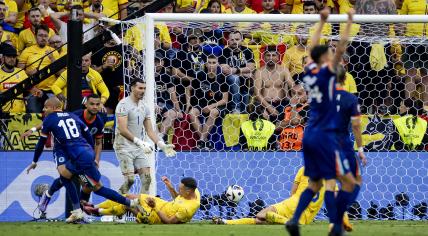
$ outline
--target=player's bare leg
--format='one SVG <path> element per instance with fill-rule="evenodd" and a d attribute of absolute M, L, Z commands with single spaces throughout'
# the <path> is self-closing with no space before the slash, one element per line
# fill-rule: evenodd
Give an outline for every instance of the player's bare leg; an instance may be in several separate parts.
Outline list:
<path fill-rule="evenodd" d="M 151 177 L 150 168 L 148 167 L 145 167 L 138 169 L 137 172 L 140 178 L 141 184 L 141 186 L 140 193 L 145 194 L 149 194 L 149 191 L 152 180 Z"/>

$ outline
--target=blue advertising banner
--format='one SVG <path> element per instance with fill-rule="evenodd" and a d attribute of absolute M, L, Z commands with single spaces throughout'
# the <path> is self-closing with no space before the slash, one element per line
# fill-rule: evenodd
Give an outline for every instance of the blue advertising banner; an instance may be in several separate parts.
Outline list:
<path fill-rule="evenodd" d="M 157 183 L 158 195 L 167 200 L 172 199 L 159 177 L 164 175 L 168 176 L 174 184 L 178 184 L 180 179 L 185 176 L 195 177 L 198 181 L 201 194 L 210 196 L 220 194 L 231 184 L 238 184 L 244 188 L 245 196 L 239 204 L 238 215 L 246 215 L 249 211 L 248 203 L 260 198 L 268 205 L 281 201 L 289 196 L 295 174 L 302 164 L 301 153 L 269 152 L 180 152 L 173 158 L 168 158 L 159 153 L 157 157 Z M 402 192 L 409 196 L 409 204 L 406 208 L 405 214 L 401 217 L 402 208 L 398 212 L 397 218 L 402 217 L 406 219 L 415 218 L 412 214 L 412 206 L 424 202 L 428 202 L 428 153 L 404 152 L 367 153 L 369 162 L 368 166 L 362 169 L 364 182 L 358 201 L 363 211 L 363 218 L 366 218 L 366 209 L 370 207 L 371 202 L 381 207 L 385 207 L 389 204 L 395 205 L 395 196 Z M 34 185 L 42 183 L 50 183 L 58 176 L 51 152 L 45 152 L 41 158 L 36 169 L 27 174 L 25 169 L 32 161 L 33 152 L 0 152 L 0 221 L 24 221 L 31 220 L 33 213 L 37 206 L 38 199 L 33 192 Z M 103 184 L 117 190 L 123 181 L 118 162 L 113 152 L 102 152 L 100 168 Z M 55 194 L 48 208 L 47 214 L 49 218 L 63 217 L 64 213 L 64 200 L 65 190 L 61 189 L 59 193 Z M 93 195 L 91 200 L 96 203 L 103 201 L 100 197 Z M 210 214 L 218 214 L 218 207 L 212 207 Z M 204 216 L 205 212 L 199 212 L 195 218 L 200 218 Z"/>

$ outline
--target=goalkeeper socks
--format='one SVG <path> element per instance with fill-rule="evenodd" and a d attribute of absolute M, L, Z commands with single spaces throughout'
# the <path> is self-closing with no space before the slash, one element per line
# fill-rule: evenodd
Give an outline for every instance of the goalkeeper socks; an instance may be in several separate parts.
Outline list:
<path fill-rule="evenodd" d="M 351 200 L 349 204 L 351 204 L 355 202 L 358 197 L 359 191 L 360 193 L 361 186 L 357 184 L 356 184 L 352 193 L 352 195 Z"/>
<path fill-rule="evenodd" d="M 352 200 L 353 192 L 348 192 L 341 190 L 340 190 L 338 194 L 336 199 L 337 213 L 337 220 L 336 222 L 332 222 L 334 223 L 333 232 L 339 233 L 342 232 L 342 222 L 343 216 L 346 210 L 348 205 L 349 205 L 351 200 Z"/>
<path fill-rule="evenodd" d="M 48 197 L 54 196 L 52 195 L 64 186 L 62 182 L 61 183 L 61 178 L 57 178 L 57 180 L 56 178 L 50 187 L 48 191 Z"/>
<path fill-rule="evenodd" d="M 89 202 L 90 194 L 91 193 L 85 193 L 83 190 L 83 188 L 80 193 L 80 200 L 85 200 L 83 201 Z"/>
<path fill-rule="evenodd" d="M 254 218 L 241 218 L 243 219 L 228 220 L 224 220 L 225 224 L 230 225 L 249 225 L 256 224 L 256 219 Z"/>
<path fill-rule="evenodd" d="M 325 204 L 327 211 L 327 216 L 329 217 L 329 221 L 330 223 L 334 223 L 337 222 L 337 212 L 336 201 L 335 196 L 333 191 L 325 191 L 325 199 L 324 197 Z"/>
<path fill-rule="evenodd" d="M 131 201 L 127 198 L 121 195 L 117 192 L 111 189 L 110 189 L 103 186 L 101 188 L 96 191 L 94 191 L 94 193 L 105 198 L 121 204 L 124 205 L 129 206 L 131 205 Z"/>
<path fill-rule="evenodd" d="M 78 193 L 75 186 L 71 180 L 64 178 L 66 177 L 61 176 L 60 179 L 66 189 L 67 193 L 71 200 L 73 206 L 73 210 L 79 209 L 80 211 L 80 206 Z"/>
<path fill-rule="evenodd" d="M 297 224 L 298 223 L 301 216 L 304 211 L 310 203 L 315 194 L 315 192 L 308 188 L 306 188 L 301 195 L 297 208 L 291 220 L 292 222 Z"/>
<path fill-rule="evenodd" d="M 285 224 L 288 220 L 288 218 L 282 216 L 274 212 L 267 212 L 266 215 L 266 220 L 268 223 L 275 224 Z"/>

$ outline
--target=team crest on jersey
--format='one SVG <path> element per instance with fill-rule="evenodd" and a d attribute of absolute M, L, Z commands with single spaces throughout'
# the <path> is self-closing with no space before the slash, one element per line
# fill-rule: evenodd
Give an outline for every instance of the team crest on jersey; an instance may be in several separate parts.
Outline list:
<path fill-rule="evenodd" d="M 111 62 L 112 62 L 113 66 L 112 70 L 116 70 L 122 63 L 122 55 L 119 53 L 115 51 L 111 51 L 109 52 L 108 52 L 103 56 L 102 61 L 103 65 L 106 61 Z"/>

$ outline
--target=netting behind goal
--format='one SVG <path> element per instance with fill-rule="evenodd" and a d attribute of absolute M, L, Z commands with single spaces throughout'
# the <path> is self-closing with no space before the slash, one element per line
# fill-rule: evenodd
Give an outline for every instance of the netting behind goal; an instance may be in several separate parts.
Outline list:
<path fill-rule="evenodd" d="M 313 23 L 292 22 L 284 15 L 282 23 L 255 22 L 228 22 L 216 16 L 210 18 L 210 22 L 181 20 L 157 21 L 152 29 L 153 35 L 145 35 L 152 22 L 142 18 L 122 23 L 122 36 L 125 61 L 125 85 L 136 76 L 143 77 L 154 90 L 148 89 L 146 99 L 157 116 L 158 129 L 165 140 L 175 145 L 179 154 L 174 158 L 165 158 L 162 153 L 157 153 L 156 166 L 157 193 L 163 198 L 170 199 L 169 193 L 160 181 L 161 175 L 169 176 L 175 184 L 184 176 L 196 177 L 202 197 L 201 208 L 194 219 L 208 219 L 215 215 L 230 218 L 253 216 L 263 207 L 277 203 L 290 197 L 295 175 L 302 165 L 301 148 L 301 137 L 307 119 L 306 94 L 301 92 L 303 68 L 308 58 L 308 44 L 315 27 Z M 352 38 L 342 62 L 347 71 L 344 89 L 358 96 L 361 106 L 363 139 L 369 162 L 368 166 L 361 169 L 364 182 L 360 196 L 349 212 L 352 219 L 426 219 L 428 192 L 428 156 L 423 145 L 415 145 L 409 153 L 407 146 L 399 145 L 393 134 L 394 120 L 400 117 L 400 107 L 405 99 L 412 99 L 411 108 L 424 115 L 423 105 L 428 103 L 426 83 L 428 55 L 425 24 L 414 25 L 383 23 L 377 21 L 355 24 L 352 29 Z M 272 135 L 263 150 L 254 152 L 241 131 L 241 124 L 260 116 L 274 124 Z M 344 25 L 343 23 L 329 23 L 324 27 L 321 43 L 327 44 L 334 50 Z M 234 184 L 242 186 L 245 192 L 244 198 L 237 204 L 227 200 L 224 194 L 227 187 Z M 321 209 L 316 219 L 326 219 L 325 210 Z M 264 128 L 256 121 L 252 127 L 256 130 Z M 295 104 L 298 110 L 291 115 L 290 111 Z M 148 45 L 144 42 L 154 39 L 154 45 Z M 308 22 L 314 22 L 314 18 L 308 17 Z M 254 15 L 254 20 L 261 17 Z"/>

